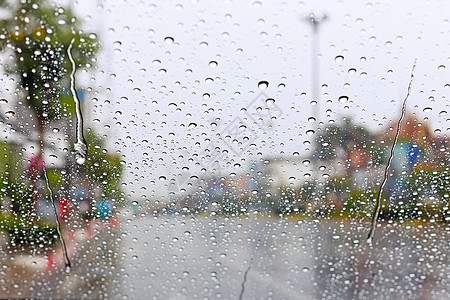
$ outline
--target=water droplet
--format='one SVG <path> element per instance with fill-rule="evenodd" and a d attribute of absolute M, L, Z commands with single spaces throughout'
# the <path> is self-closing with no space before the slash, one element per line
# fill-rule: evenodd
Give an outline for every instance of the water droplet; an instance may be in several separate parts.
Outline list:
<path fill-rule="evenodd" d="M 159 179 L 161 181 L 166 181 L 166 177 L 164 176 L 160 176 Z"/>
<path fill-rule="evenodd" d="M 86 144 L 80 141 L 78 141 L 78 142 L 74 144 L 74 153 L 75 159 L 77 164 L 81 165 L 85 163 L 87 155 L 87 148 Z"/>
<path fill-rule="evenodd" d="M 427 107 L 423 109 L 423 112 L 428 112 L 432 111 L 432 108 L 431 107 Z"/>
<path fill-rule="evenodd" d="M 209 64 L 210 67 L 217 67 L 218 65 L 219 64 L 215 61 L 210 61 Z"/>
<path fill-rule="evenodd" d="M 310 136 L 314 134 L 316 132 L 313 130 L 308 130 L 307 129 L 306 134 Z"/>
<path fill-rule="evenodd" d="M 8 100 L 6 99 L 0 99 L 0 104 L 4 104 L 8 103 Z"/>
<path fill-rule="evenodd" d="M 255 1 L 253 4 L 254 7 L 258 8 L 262 6 L 262 3 L 259 1 Z"/>
<path fill-rule="evenodd" d="M 305 165 L 309 165 L 310 164 L 310 160 L 304 160 L 302 163 Z"/>
<path fill-rule="evenodd" d="M 305 272 L 309 272 L 310 269 L 308 267 L 304 267 L 303 269 L 302 267 L 302 272 L 307 273 Z"/>
<path fill-rule="evenodd" d="M 204 93 L 202 96 L 203 99 L 209 99 L 210 98 L 210 94 L 208 93 Z"/>
<path fill-rule="evenodd" d="M 275 103 L 275 100 L 272 98 L 268 98 L 267 100 L 266 98 L 266 103 L 271 104 Z"/>
<path fill-rule="evenodd" d="M 352 68 L 348 70 L 348 74 L 353 75 L 356 73 L 356 69 Z"/>
<path fill-rule="evenodd" d="M 263 89 L 264 89 L 268 88 L 269 84 L 267 81 L 260 81 L 258 84 L 258 88 Z"/>
<path fill-rule="evenodd" d="M 167 44 L 173 44 L 174 42 L 174 38 L 170 37 L 166 37 L 165 39 L 164 37 L 164 42 Z"/>
<path fill-rule="evenodd" d="M 315 122 L 316 120 L 317 119 L 313 117 L 309 117 L 308 120 L 310 122 Z"/>
<path fill-rule="evenodd" d="M 441 66 L 438 66 L 438 70 L 443 70 L 447 68 L 443 65 L 439 65 Z"/>
<path fill-rule="evenodd" d="M 338 62 L 342 62 L 344 60 L 344 56 L 340 55 L 339 55 L 335 57 L 335 61 Z"/>
<path fill-rule="evenodd" d="M 278 86 L 278 89 L 281 90 L 285 88 L 286 87 L 284 83 L 280 83 Z"/>
<path fill-rule="evenodd" d="M 14 117 L 15 113 L 14 111 L 7 111 L 6 113 L 5 111 L 5 116 L 8 118 Z"/>
<path fill-rule="evenodd" d="M 349 97 L 348 99 L 348 96 L 340 96 L 338 99 L 338 100 L 340 103 L 344 103 L 348 101 Z"/>
<path fill-rule="evenodd" d="M 190 123 L 188 126 L 188 128 L 193 128 L 197 127 L 197 124 L 195 123 Z"/>
<path fill-rule="evenodd" d="M 439 114 L 439 116 L 442 116 L 447 114 L 447 111 L 441 111 Z"/>
<path fill-rule="evenodd" d="M 201 42 L 200 45 L 200 47 L 204 48 L 208 47 L 208 43 L 206 42 Z"/>

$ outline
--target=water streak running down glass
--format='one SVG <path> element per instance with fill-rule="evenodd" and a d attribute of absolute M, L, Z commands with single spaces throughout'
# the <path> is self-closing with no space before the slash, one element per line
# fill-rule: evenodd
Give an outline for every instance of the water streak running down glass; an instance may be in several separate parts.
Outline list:
<path fill-rule="evenodd" d="M 72 95 L 74 103 L 75 101 L 76 121 L 76 142 L 74 145 L 74 152 L 75 158 L 77 163 L 81 165 L 86 161 L 87 154 L 87 150 L 88 150 L 86 141 L 84 137 L 83 128 L 83 118 L 81 110 L 81 104 L 76 91 L 75 84 L 75 80 L 76 64 L 72 56 L 71 50 L 75 41 L 75 36 L 71 41 L 67 50 L 68 56 L 72 65 L 72 70 L 70 76 L 70 88 Z"/>

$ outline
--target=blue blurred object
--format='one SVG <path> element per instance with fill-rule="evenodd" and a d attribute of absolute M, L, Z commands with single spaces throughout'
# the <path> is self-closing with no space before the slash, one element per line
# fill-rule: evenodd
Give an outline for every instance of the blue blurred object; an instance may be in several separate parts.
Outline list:
<path fill-rule="evenodd" d="M 410 170 L 416 162 L 420 159 L 420 149 L 417 145 L 412 143 L 408 143 L 407 148 L 407 165 Z"/>
<path fill-rule="evenodd" d="M 98 214 L 101 219 L 106 219 L 111 215 L 112 209 L 112 200 L 102 199 L 98 201 L 97 202 L 97 206 L 96 204 Z"/>

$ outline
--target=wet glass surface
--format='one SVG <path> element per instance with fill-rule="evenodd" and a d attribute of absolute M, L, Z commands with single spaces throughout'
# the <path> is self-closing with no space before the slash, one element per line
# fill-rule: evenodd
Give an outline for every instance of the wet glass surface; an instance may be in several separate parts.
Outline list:
<path fill-rule="evenodd" d="M 450 34 L 449 4 L 442 1 L 417 2 L 273 1 L 87 1 L 0 0 L 0 298 L 87 299 L 444 299 L 450 294 L 448 246 L 449 242 L 450 157 L 449 146 L 449 53 L 445 38 Z"/>

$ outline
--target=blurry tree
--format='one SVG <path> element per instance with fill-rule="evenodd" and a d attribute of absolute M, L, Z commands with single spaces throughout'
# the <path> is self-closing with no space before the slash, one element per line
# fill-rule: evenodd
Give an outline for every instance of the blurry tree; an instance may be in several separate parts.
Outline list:
<path fill-rule="evenodd" d="M 351 118 L 346 117 L 341 124 L 330 125 L 324 128 L 322 135 L 317 138 L 316 142 L 315 151 L 316 159 L 320 161 L 328 161 L 340 158 L 346 163 L 345 168 L 347 172 L 351 171 L 353 167 L 352 164 L 353 155 L 366 156 L 366 158 L 360 157 L 359 160 L 363 160 L 368 159 L 372 160 L 372 164 L 376 165 L 382 163 L 384 159 L 384 150 L 374 143 L 375 137 L 369 130 L 362 126 L 354 123 Z"/>
<path fill-rule="evenodd" d="M 30 162 L 31 173 L 30 178 L 34 186 L 34 190 L 32 198 L 32 206 L 34 206 L 39 196 L 36 182 L 42 169 L 42 153 L 45 142 L 44 138 L 47 124 L 54 120 L 70 115 L 70 112 L 64 113 L 65 103 L 68 97 L 62 97 L 64 86 L 68 86 L 70 72 L 72 68 L 66 51 L 74 38 L 72 55 L 79 68 L 86 68 L 92 66 L 95 62 L 95 55 L 99 48 L 96 34 L 86 33 L 81 29 L 81 23 L 74 15 L 70 9 L 61 7 L 51 1 L 35 0 L 21 0 L 19 1 L 0 1 L 0 7 L 6 17 L 0 21 L 0 50 L 11 54 L 5 66 L 5 71 L 16 76 L 17 80 L 17 93 L 21 99 L 19 103 L 30 110 L 36 132 L 38 142 L 35 152 L 35 156 Z"/>
<path fill-rule="evenodd" d="M 116 205 L 120 205 L 124 199 L 121 186 L 121 177 L 123 169 L 123 165 L 121 163 L 120 156 L 116 153 L 108 153 L 104 146 L 102 139 L 91 130 L 87 132 L 86 138 L 87 142 L 90 147 L 89 154 L 85 163 L 81 167 L 81 171 L 86 177 L 89 182 L 93 182 L 100 183 L 102 188 L 102 197 L 112 199 Z"/>

